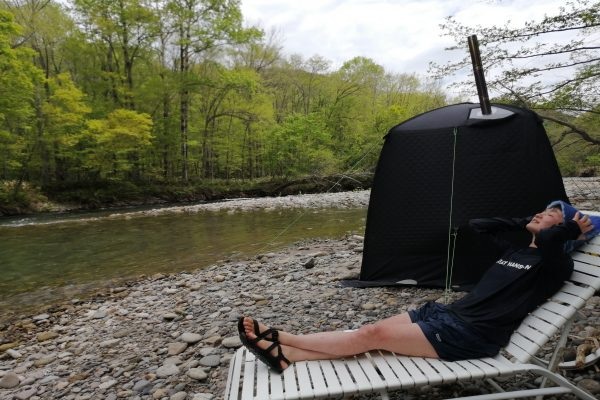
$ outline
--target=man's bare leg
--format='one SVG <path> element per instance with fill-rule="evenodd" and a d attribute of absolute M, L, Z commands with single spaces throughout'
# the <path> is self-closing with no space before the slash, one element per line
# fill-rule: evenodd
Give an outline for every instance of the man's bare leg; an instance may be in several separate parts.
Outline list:
<path fill-rule="evenodd" d="M 405 355 L 438 358 L 437 354 L 417 324 L 411 323 L 409 314 L 401 314 L 370 325 L 366 325 L 355 331 L 347 332 L 335 331 L 304 335 L 296 335 L 281 331 L 279 333 L 279 340 L 282 345 L 283 354 L 292 361 L 336 358 L 359 354 L 372 350 L 381 349 Z M 251 339 L 255 338 L 253 323 L 251 318 L 245 317 L 244 324 L 246 335 Z M 271 342 L 265 341 L 259 341 L 258 346 L 266 349 Z M 259 323 L 260 333 L 268 327 Z"/>

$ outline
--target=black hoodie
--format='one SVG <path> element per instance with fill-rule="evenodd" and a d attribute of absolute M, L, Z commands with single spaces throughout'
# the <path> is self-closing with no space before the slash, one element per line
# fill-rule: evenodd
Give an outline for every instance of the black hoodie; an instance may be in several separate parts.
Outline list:
<path fill-rule="evenodd" d="M 537 248 L 531 247 L 519 248 L 513 247 L 507 242 L 497 238 L 494 234 L 504 231 L 523 229 L 530 219 L 515 219 L 492 218 L 471 220 L 468 225 L 477 232 L 494 235 L 494 243 L 503 254 L 486 272 L 470 293 L 450 305 L 449 309 L 470 325 L 489 341 L 500 346 L 506 346 L 513 332 L 527 315 L 556 292 L 570 276 L 573 270 L 573 260 L 564 250 L 564 242 L 578 238 L 581 232 L 576 222 L 571 220 L 540 231 L 534 240 Z"/>

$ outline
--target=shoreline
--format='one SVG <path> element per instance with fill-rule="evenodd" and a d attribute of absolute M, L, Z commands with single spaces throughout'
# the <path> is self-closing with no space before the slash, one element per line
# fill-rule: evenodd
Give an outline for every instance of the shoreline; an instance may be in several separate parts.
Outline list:
<path fill-rule="evenodd" d="M 237 334 L 236 321 L 239 315 L 251 315 L 270 325 L 295 332 L 307 333 L 323 330 L 354 329 L 364 324 L 418 307 L 427 301 L 446 300 L 442 289 L 395 287 L 355 289 L 339 287 L 338 280 L 358 277 L 364 238 L 355 235 L 337 239 L 318 239 L 296 243 L 278 252 L 262 254 L 247 259 L 220 262 L 206 269 L 169 275 L 159 274 L 114 288 L 102 296 L 55 306 L 40 314 L 20 318 L 0 330 L 0 382 L 19 382 L 17 387 L 0 389 L 0 399 L 136 399 L 210 400 L 222 398 L 231 356 L 240 343 Z M 475 383 L 428 387 L 396 393 L 392 398 L 433 399 L 447 396 L 485 393 L 482 385 Z M 600 325 L 600 296 L 594 296 L 582 311 L 586 318 L 576 322 L 573 335 L 580 336 Z M 600 385 L 600 375 L 593 366 L 583 370 L 565 372 L 570 379 L 580 385 Z M 522 387 L 535 383 L 526 376 L 503 383 Z M 453 292 L 447 300 L 453 300 L 463 294 Z M 553 348 L 549 344 L 541 351 L 546 354 Z M 367 399 L 372 397 L 364 395 L 355 398 Z"/>
<path fill-rule="evenodd" d="M 55 209 L 48 211 L 39 211 L 31 213 L 11 214 L 4 215 L 0 213 L 0 219 L 19 218 L 28 218 L 45 215 L 56 214 L 68 215 L 89 212 L 104 212 L 112 215 L 148 213 L 158 209 L 157 213 L 176 212 L 181 208 L 187 212 L 197 212 L 204 209 L 214 211 L 222 209 L 231 210 L 238 208 L 244 208 L 244 203 L 251 204 L 250 208 L 261 209 L 279 208 L 326 207 L 332 203 L 320 198 L 347 193 L 358 193 L 363 192 L 367 193 L 366 203 L 360 202 L 364 205 L 368 204 L 369 185 L 365 184 L 351 189 L 351 190 L 327 192 L 308 192 L 304 194 L 297 192 L 275 194 L 266 192 L 261 195 L 246 197 L 239 196 L 224 198 L 220 197 L 200 202 L 167 202 L 163 200 L 158 201 L 125 203 L 93 209 L 64 204 L 56 204 Z M 563 177 L 565 190 L 572 203 L 581 209 L 594 210 L 600 211 L 600 176 L 596 177 Z M 302 198 L 307 196 L 314 199 L 314 206 L 309 203 L 294 205 L 296 197 Z M 127 211 L 127 208 L 148 207 L 147 211 Z"/>

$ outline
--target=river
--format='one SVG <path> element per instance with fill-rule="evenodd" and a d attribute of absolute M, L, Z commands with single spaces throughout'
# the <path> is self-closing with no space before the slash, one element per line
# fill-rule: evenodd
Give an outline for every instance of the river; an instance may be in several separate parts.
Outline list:
<path fill-rule="evenodd" d="M 366 207 L 347 209 L 299 209 L 259 210 L 239 212 L 223 211 L 209 211 L 194 213 L 137 213 L 133 210 L 89 213 L 42 215 L 26 218 L 0 219 L 0 309 L 5 316 L 65 300 L 77 298 L 98 289 L 144 275 L 189 271 L 208 266 L 220 260 L 238 257 L 247 257 L 274 250 L 304 239 L 319 237 L 339 237 L 347 233 L 364 234 Z"/>

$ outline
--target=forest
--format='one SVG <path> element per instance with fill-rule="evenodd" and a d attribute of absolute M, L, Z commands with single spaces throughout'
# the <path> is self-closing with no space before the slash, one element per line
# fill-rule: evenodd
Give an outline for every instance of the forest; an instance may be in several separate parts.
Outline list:
<path fill-rule="evenodd" d="M 27 204 L 34 192 L 61 200 L 88 201 L 93 198 L 109 201 L 169 190 L 180 193 L 202 187 L 230 187 L 276 180 L 286 181 L 308 176 L 323 176 L 373 170 L 383 138 L 388 129 L 411 116 L 453 102 L 437 81 L 420 75 L 387 71 L 372 59 L 356 56 L 335 70 L 325 56 L 315 55 L 309 58 L 284 52 L 278 32 L 246 24 L 237 0 L 7 0 L 0 3 L 0 204 Z M 561 123 L 548 127 L 556 142 L 567 143 L 564 155 L 558 157 L 564 172 L 571 174 L 600 161 L 593 151 L 574 152 L 570 141 L 562 141 L 578 131 L 563 132 Z M 548 114 L 549 119 L 572 125 L 574 119 L 588 118 L 587 126 L 596 126 L 597 111 L 584 110 L 586 115 Z M 556 104 L 556 98 L 523 105 L 522 97 L 508 95 L 504 101 L 526 106 Z"/>

